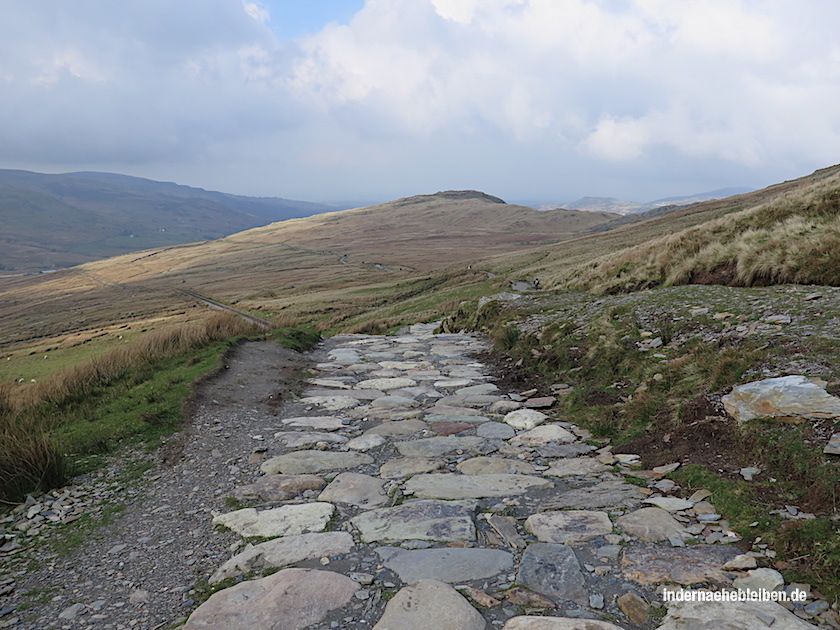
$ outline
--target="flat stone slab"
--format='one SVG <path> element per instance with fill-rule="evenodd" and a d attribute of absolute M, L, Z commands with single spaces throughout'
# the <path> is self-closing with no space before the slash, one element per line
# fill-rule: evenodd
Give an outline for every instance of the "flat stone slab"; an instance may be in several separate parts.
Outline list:
<path fill-rule="evenodd" d="M 477 503 L 473 501 L 451 501 L 417 500 L 407 502 L 395 507 L 374 509 L 354 517 L 350 523 L 360 531 L 362 540 L 367 543 L 378 542 L 396 542 L 404 540 L 427 540 L 441 542 L 475 541 L 476 533 L 473 516 L 477 508 Z"/>
<path fill-rule="evenodd" d="M 593 486 L 578 488 L 560 493 L 555 497 L 543 503 L 544 509 L 578 509 L 603 508 L 632 507 L 638 505 L 644 496 L 637 487 L 619 482 L 602 482 Z"/>
<path fill-rule="evenodd" d="M 527 446 L 540 446 L 554 443 L 557 444 L 562 444 L 574 442 L 577 438 L 571 432 L 556 424 L 545 424 L 534 428 L 518 435 L 510 439 L 510 443 L 521 444 Z"/>
<path fill-rule="evenodd" d="M 374 434 L 385 436 L 409 436 L 420 432 L 428 428 L 428 424 L 422 420 L 416 419 L 409 419 L 405 420 L 386 421 L 365 431 L 365 435 Z"/>
<path fill-rule="evenodd" d="M 651 545 L 640 545 L 625 548 L 620 564 L 625 578 L 644 585 L 671 582 L 686 585 L 701 583 L 710 580 L 727 581 L 727 577 L 722 569 L 723 565 L 741 552 L 733 546 L 715 545 L 696 545 L 688 547 L 663 547 Z"/>
<path fill-rule="evenodd" d="M 609 471 L 610 467 L 600 462 L 596 458 L 588 457 L 575 457 L 567 459 L 560 459 L 552 462 L 550 468 L 542 473 L 543 475 L 560 477 L 575 476 L 585 476 L 594 475 Z"/>
<path fill-rule="evenodd" d="M 326 484 L 325 480 L 315 475 L 281 475 L 271 474 L 262 476 L 256 482 L 232 490 L 228 495 L 241 501 L 256 500 L 269 501 L 285 501 L 296 497 L 307 490 L 321 490 Z"/>
<path fill-rule="evenodd" d="M 513 556 L 509 553 L 499 550 L 475 548 L 439 548 L 415 550 L 408 550 L 392 547 L 381 547 L 375 550 L 384 566 L 397 573 L 404 583 L 410 584 L 422 579 L 434 579 L 451 584 L 491 578 L 513 567 Z"/>
<path fill-rule="evenodd" d="M 344 453 L 315 450 L 304 450 L 290 453 L 272 458 L 262 463 L 260 470 L 267 474 L 304 474 L 325 471 L 346 469 L 373 463 L 373 459 L 365 454 L 353 452 Z"/>
<path fill-rule="evenodd" d="M 481 384 L 464 387 L 456 390 L 455 394 L 462 396 L 483 396 L 498 391 L 498 386 L 490 383 Z"/>
<path fill-rule="evenodd" d="M 612 524 L 607 513 L 590 511 L 570 510 L 566 511 L 544 512 L 532 515 L 526 519 L 524 526 L 526 530 L 535 536 L 542 542 L 564 544 L 587 541 L 612 532 Z"/>
<path fill-rule="evenodd" d="M 372 389 L 385 392 L 394 389 L 413 387 L 417 385 L 416 381 L 410 378 L 404 377 L 397 377 L 393 378 L 382 378 L 365 380 L 360 382 L 353 387 L 356 389 Z"/>
<path fill-rule="evenodd" d="M 216 584 L 226 579 L 250 573 L 258 573 L 265 569 L 289 566 L 306 560 L 337 556 L 349 553 L 355 544 L 352 537 L 348 532 L 324 532 L 288 536 L 271 540 L 255 545 L 248 545 L 245 550 L 231 558 L 218 569 L 209 580 L 211 584 Z"/>
<path fill-rule="evenodd" d="M 624 515 L 616 519 L 616 526 L 624 533 L 647 542 L 653 542 L 666 541 L 673 538 L 682 539 L 688 536 L 683 526 L 667 511 L 656 507 L 647 507 Z"/>
<path fill-rule="evenodd" d="M 499 497 L 516 495 L 526 493 L 530 488 L 552 486 L 551 481 L 539 477 L 516 474 L 491 474 L 467 475 L 444 473 L 442 474 L 422 474 L 411 478 L 404 485 L 404 491 L 419 498 L 440 499 L 475 499 L 489 497 Z"/>
<path fill-rule="evenodd" d="M 339 573 L 309 569 L 285 569 L 261 579 L 246 581 L 215 593 L 191 615 L 184 626 L 184 630 L 231 630 L 236 628 L 302 630 L 320 622 L 332 611 L 343 607 L 350 603 L 359 586 L 357 582 Z"/>
<path fill-rule="evenodd" d="M 350 472 L 342 472 L 324 489 L 319 496 L 320 501 L 335 503 L 344 503 L 367 509 L 383 505 L 389 500 L 383 489 L 384 481 L 368 475 Z"/>
<path fill-rule="evenodd" d="M 530 464 L 522 460 L 498 457 L 489 457 L 483 456 L 468 459 L 458 464 L 457 468 L 463 475 L 504 474 L 535 474 L 537 470 Z"/>
<path fill-rule="evenodd" d="M 329 433 L 318 431 L 289 431 L 275 433 L 274 437 L 280 441 L 283 446 L 294 449 L 307 448 L 320 443 L 344 445 L 349 441 L 346 436 L 334 433 Z"/>
<path fill-rule="evenodd" d="M 533 429 L 548 420 L 548 416 L 541 412 L 529 409 L 519 409 L 507 413 L 504 417 L 504 422 L 518 430 L 522 430 L 527 431 Z"/>
<path fill-rule="evenodd" d="M 517 582 L 530 589 L 547 596 L 556 602 L 571 601 L 583 606 L 588 605 L 589 599 L 580 565 L 571 547 L 562 544 L 542 543 L 535 543 L 528 546 L 523 554 L 517 576 Z"/>
<path fill-rule="evenodd" d="M 424 416 L 424 420 L 431 423 L 440 422 L 451 422 L 468 423 L 477 427 L 480 424 L 489 422 L 491 420 L 484 416 L 478 415 L 456 414 L 427 414 Z"/>
<path fill-rule="evenodd" d="M 569 618 L 563 617 L 531 616 L 520 616 L 509 619 L 501 630 L 624 630 L 621 628 L 611 623 L 598 620 Z"/>
<path fill-rule="evenodd" d="M 512 426 L 499 422 L 492 421 L 481 424 L 477 427 L 476 434 L 480 437 L 491 439 L 500 439 L 505 440 L 515 436 L 515 431 Z"/>
<path fill-rule="evenodd" d="M 355 397 L 344 395 L 333 395 L 331 396 L 312 396 L 303 398 L 299 401 L 305 405 L 312 405 L 317 406 L 329 411 L 338 411 L 358 406 L 360 401 Z"/>
<path fill-rule="evenodd" d="M 397 458 L 390 460 L 381 466 L 379 471 L 380 477 L 388 479 L 397 479 L 438 470 L 444 465 L 444 461 L 423 457 L 408 457 L 404 458 Z"/>
<path fill-rule="evenodd" d="M 442 582 L 434 580 L 421 580 L 415 584 L 403 588 L 387 603 L 384 614 L 372 630 L 485 630 L 487 626 L 484 618 L 466 599 L 450 586 Z"/>
<path fill-rule="evenodd" d="M 471 385 L 474 381 L 468 378 L 451 378 L 449 379 L 442 379 L 434 382 L 434 387 L 439 388 L 462 388 Z"/>
<path fill-rule="evenodd" d="M 832 435 L 827 445 L 823 448 L 823 454 L 840 455 L 840 432 L 839 432 Z"/>
<path fill-rule="evenodd" d="M 771 601 L 739 602 L 675 602 L 668 604 L 668 612 L 658 630 L 690 630 L 711 628 L 725 630 L 731 629 L 744 630 L 805 630 L 814 630 L 814 626 L 800 619 L 779 604 Z"/>
<path fill-rule="evenodd" d="M 694 506 L 692 502 L 674 497 L 656 497 L 643 500 L 643 503 L 648 503 L 669 512 L 674 512 L 688 509 Z"/>
<path fill-rule="evenodd" d="M 391 395 L 378 398 L 371 402 L 371 407 L 376 408 L 388 409 L 407 408 L 413 408 L 417 407 L 421 404 L 413 398 L 402 396 Z"/>
<path fill-rule="evenodd" d="M 551 408 L 556 402 L 556 397 L 550 396 L 546 396 L 544 397 L 539 397 L 527 399 L 523 404 L 524 408 L 539 409 Z"/>
<path fill-rule="evenodd" d="M 346 397 L 351 397 L 361 401 L 370 401 L 382 397 L 384 393 L 377 390 L 340 390 L 340 392 L 336 390 L 316 389 L 307 389 L 301 395 L 306 398 L 315 397 L 326 397 L 340 395 Z"/>
<path fill-rule="evenodd" d="M 467 436 L 463 437 L 453 436 L 439 436 L 437 437 L 423 438 L 411 441 L 396 442 L 395 446 L 401 455 L 408 457 L 436 457 L 459 451 L 480 455 L 493 452 L 499 448 L 485 439 L 475 436 Z"/>
<path fill-rule="evenodd" d="M 331 503 L 314 502 L 297 505 L 288 505 L 262 511 L 251 508 L 242 509 L 213 517 L 213 525 L 221 525 L 230 529 L 246 538 L 255 537 L 272 538 L 276 537 L 323 531 L 332 516 L 335 509 Z"/>
<path fill-rule="evenodd" d="M 387 442 L 386 438 L 377 434 L 366 434 L 352 439 L 347 442 L 347 446 L 350 450 L 359 451 L 367 451 L 381 446 Z"/>
<path fill-rule="evenodd" d="M 324 431 L 332 431 L 344 428 L 344 424 L 341 418 L 333 416 L 304 416 L 300 417 L 286 418 L 281 420 L 282 424 L 287 427 L 296 428 L 309 428 Z"/>
<path fill-rule="evenodd" d="M 727 412 L 740 423 L 759 418 L 768 417 L 797 418 L 801 420 L 840 417 L 840 398 L 826 393 L 824 381 L 800 375 L 791 375 L 782 377 L 766 379 L 734 387 L 731 393 L 722 397 L 722 401 Z"/>
<path fill-rule="evenodd" d="M 439 435 L 454 435 L 468 431 L 475 431 L 475 425 L 473 424 L 456 422 L 432 422 L 430 426 L 430 430 Z"/>

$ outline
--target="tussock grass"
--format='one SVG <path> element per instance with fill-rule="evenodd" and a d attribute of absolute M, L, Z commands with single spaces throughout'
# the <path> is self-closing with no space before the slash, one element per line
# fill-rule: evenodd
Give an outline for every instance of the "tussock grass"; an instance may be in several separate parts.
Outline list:
<path fill-rule="evenodd" d="M 0 502 L 16 501 L 28 492 L 48 489 L 63 484 L 69 468 L 65 453 L 71 450 L 79 454 L 107 450 L 109 439 L 126 436 L 151 427 L 157 434 L 177 420 L 183 399 L 188 395 L 190 382 L 212 367 L 222 348 L 207 352 L 208 348 L 219 341 L 259 333 L 258 327 L 232 314 L 217 314 L 193 325 L 155 332 L 60 372 L 34 385 L 18 386 L 8 383 L 0 385 Z"/>
<path fill-rule="evenodd" d="M 779 195 L 761 203 L 697 225 L 563 269 L 554 269 L 549 278 L 550 283 L 600 293 L 613 293 L 662 286 L 690 284 L 721 284 L 744 287 L 786 283 L 840 285 L 840 220 L 840 173 L 803 186 L 799 190 Z"/>

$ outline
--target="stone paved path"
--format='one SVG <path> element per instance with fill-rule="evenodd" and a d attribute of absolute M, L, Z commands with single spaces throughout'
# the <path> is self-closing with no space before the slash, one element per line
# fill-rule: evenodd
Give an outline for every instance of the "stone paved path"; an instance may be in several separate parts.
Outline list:
<path fill-rule="evenodd" d="M 325 341 L 308 388 L 286 416 L 266 421 L 264 460 L 253 463 L 254 482 L 230 492 L 242 508 L 214 515 L 213 523 L 239 533 L 243 541 L 210 578 L 223 587 L 191 615 L 185 629 L 279 629 L 474 630 L 501 628 L 508 630 L 723 629 L 804 629 L 814 627 L 776 603 L 673 604 L 663 620 L 662 585 L 718 588 L 736 583 L 743 588 L 789 589 L 758 551 L 744 556 L 734 544 L 738 539 L 701 491 L 688 496 L 663 476 L 670 470 L 636 471 L 651 484 L 645 489 L 626 482 L 624 473 L 637 463 L 632 456 L 613 456 L 607 448 L 595 449 L 587 432 L 556 417 L 544 392 L 502 392 L 492 381 L 488 368 L 472 358 L 486 346 L 472 335 L 433 334 L 431 325 L 415 325 L 399 336 L 344 335 Z"/>

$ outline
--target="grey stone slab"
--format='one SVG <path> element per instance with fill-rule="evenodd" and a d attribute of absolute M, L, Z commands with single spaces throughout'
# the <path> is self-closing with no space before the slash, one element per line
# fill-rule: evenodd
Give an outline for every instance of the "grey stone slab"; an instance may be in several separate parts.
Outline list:
<path fill-rule="evenodd" d="M 468 459 L 458 464 L 457 467 L 458 471 L 465 475 L 509 474 L 515 474 L 532 475 L 536 473 L 535 468 L 529 463 L 522 460 L 499 457 L 493 457 L 481 456 Z"/>
<path fill-rule="evenodd" d="M 322 621 L 330 612 L 348 605 L 359 588 L 359 584 L 350 578 L 335 572 L 306 569 L 285 569 L 261 579 L 246 581 L 215 593 L 190 615 L 183 630 L 229 630 L 247 628 L 262 629 L 302 630 Z"/>
<path fill-rule="evenodd" d="M 367 509 L 383 505 L 389 500 L 384 491 L 384 481 L 368 475 L 350 472 L 342 472 L 319 494 L 319 500 L 334 503 L 344 503 Z"/>
<path fill-rule="evenodd" d="M 300 474 L 315 473 L 323 471 L 348 469 L 372 463 L 374 461 L 370 456 L 356 452 L 350 453 L 334 452 L 314 450 L 304 450 L 290 453 L 272 458 L 263 462 L 260 468 L 265 474 Z"/>
<path fill-rule="evenodd" d="M 564 491 L 544 503 L 541 507 L 546 510 L 557 509 L 581 509 L 631 507 L 637 506 L 645 496 L 637 487 L 621 482 L 606 481 L 593 486 L 583 487 Z"/>
<path fill-rule="evenodd" d="M 409 436 L 420 432 L 428 428 L 428 424 L 422 420 L 416 419 L 409 419 L 405 420 L 385 421 L 380 424 L 365 431 L 365 435 L 374 434 L 385 436 Z"/>
<path fill-rule="evenodd" d="M 612 532 L 612 524 L 606 512 L 571 510 L 564 511 L 543 512 L 529 516 L 524 523 L 524 528 L 542 542 L 565 544 L 588 541 Z"/>
<path fill-rule="evenodd" d="M 489 439 L 494 439 L 507 440 L 515 435 L 515 430 L 510 426 L 500 422 L 493 421 L 480 424 L 477 428 L 477 436 Z"/>
<path fill-rule="evenodd" d="M 213 518 L 213 524 L 225 526 L 246 538 L 258 537 L 269 538 L 323 531 L 332 516 L 335 509 L 332 504 L 320 502 L 301 504 L 287 505 L 272 509 L 259 511 L 253 508 L 246 508 L 219 515 Z"/>
<path fill-rule="evenodd" d="M 669 540 L 673 538 L 682 539 L 688 535 L 684 527 L 665 510 L 655 507 L 647 507 L 632 512 L 618 518 L 615 523 L 619 529 L 627 534 L 648 542 L 656 542 Z"/>
<path fill-rule="evenodd" d="M 473 475 L 451 474 L 424 474 L 413 477 L 404 484 L 404 491 L 420 498 L 455 499 L 473 499 L 491 497 L 499 497 L 523 494 L 532 488 L 550 487 L 552 484 L 549 480 L 539 477 L 517 474 L 485 474 Z"/>
<path fill-rule="evenodd" d="M 685 547 L 668 547 L 646 544 L 627 547 L 622 555 L 621 566 L 625 578 L 641 584 L 648 585 L 668 582 L 686 585 L 701 583 L 709 580 L 727 582 L 728 578 L 722 566 L 739 554 L 740 550 L 733 546 L 721 545 L 696 545 Z"/>
<path fill-rule="evenodd" d="M 403 583 L 411 584 L 421 579 L 436 579 L 450 584 L 491 578 L 512 568 L 513 564 L 513 556 L 509 553 L 498 550 L 475 548 L 438 548 L 415 550 L 409 550 L 392 547 L 382 547 L 375 550 L 383 565 L 398 574 Z"/>
<path fill-rule="evenodd" d="M 278 538 L 255 545 L 249 545 L 242 551 L 224 563 L 209 580 L 212 585 L 227 579 L 245 574 L 261 572 L 265 569 L 289 566 L 306 560 L 337 556 L 349 553 L 355 544 L 352 537 L 348 532 L 323 532 L 321 533 L 309 533 Z"/>
<path fill-rule="evenodd" d="M 487 440 L 474 436 L 459 437 L 455 436 L 437 436 L 439 437 L 424 438 L 411 441 L 396 442 L 395 446 L 402 456 L 433 457 L 441 456 L 458 451 L 462 451 L 478 455 L 491 453 L 499 448 Z"/>
<path fill-rule="evenodd" d="M 380 476 L 387 479 L 397 479 L 434 471 L 439 469 L 445 464 L 442 460 L 420 457 L 408 457 L 406 458 L 398 458 L 392 459 L 382 465 L 379 472 Z"/>
<path fill-rule="evenodd" d="M 532 590 L 547 596 L 556 602 L 571 601 L 581 606 L 588 606 L 589 599 L 580 565 L 572 548 L 566 545 L 547 543 L 535 543 L 528 546 L 523 554 L 517 576 L 517 582 Z"/>
<path fill-rule="evenodd" d="M 475 541 L 476 533 L 473 516 L 477 508 L 477 501 L 451 501 L 417 500 L 407 502 L 395 507 L 370 510 L 351 519 L 352 525 L 358 529 L 364 542 L 396 542 L 406 540 L 427 540 L 441 542 Z"/>
<path fill-rule="evenodd" d="M 485 630 L 487 626 L 485 619 L 466 599 L 450 586 L 442 582 L 434 580 L 422 580 L 400 590 L 387 604 L 383 615 L 372 630 Z"/>

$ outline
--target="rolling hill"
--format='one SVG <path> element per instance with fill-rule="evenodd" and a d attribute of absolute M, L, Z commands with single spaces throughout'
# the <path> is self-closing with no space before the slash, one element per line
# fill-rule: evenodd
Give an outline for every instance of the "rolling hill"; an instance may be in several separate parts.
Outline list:
<path fill-rule="evenodd" d="M 275 221 L 304 216 L 335 209 L 321 205 L 278 198 L 255 198 L 239 196 L 116 174 L 88 172 L 50 175 L 16 170 L 0 170 L 0 219 L 3 229 L 0 239 L 0 270 L 37 271 L 70 266 L 131 251 L 203 240 L 210 240 Z"/>

